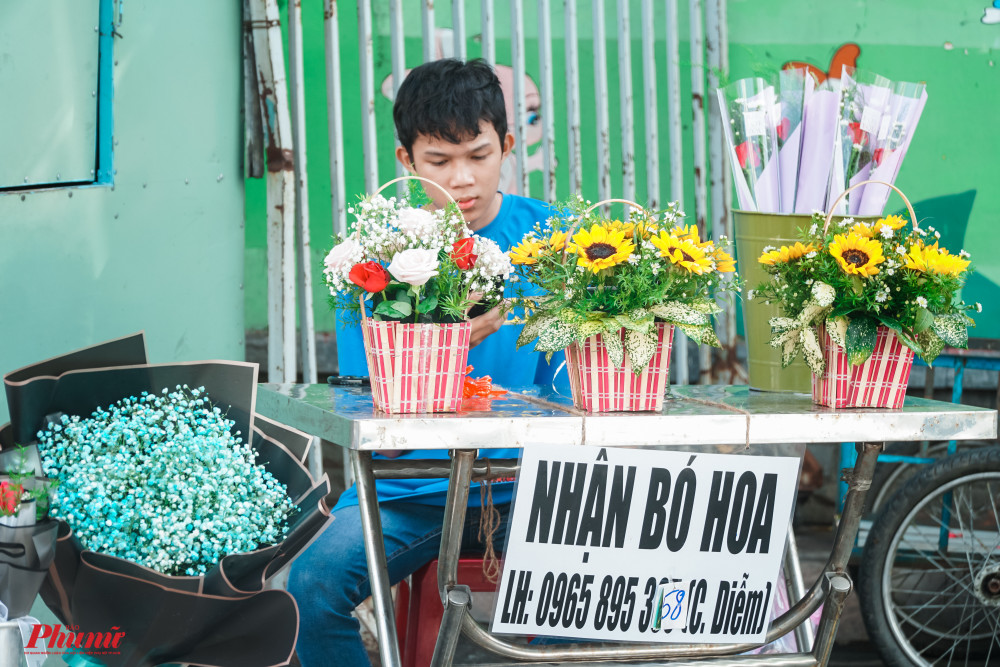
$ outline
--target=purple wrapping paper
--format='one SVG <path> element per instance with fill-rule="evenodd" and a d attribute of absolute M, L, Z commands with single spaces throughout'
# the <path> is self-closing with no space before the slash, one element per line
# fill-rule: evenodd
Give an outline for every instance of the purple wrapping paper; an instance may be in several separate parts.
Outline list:
<path fill-rule="evenodd" d="M 825 210 L 827 187 L 829 181 L 834 149 L 834 133 L 837 127 L 839 96 L 839 83 L 834 80 L 836 88 L 816 90 L 805 105 L 803 116 L 804 133 L 795 203 L 795 214 L 810 214 L 814 211 Z"/>

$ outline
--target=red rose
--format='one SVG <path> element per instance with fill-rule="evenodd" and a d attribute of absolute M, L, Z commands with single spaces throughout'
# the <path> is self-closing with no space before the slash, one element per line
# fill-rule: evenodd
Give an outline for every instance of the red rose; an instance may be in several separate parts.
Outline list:
<path fill-rule="evenodd" d="M 864 146 L 868 137 L 868 133 L 861 129 L 861 126 L 859 122 L 853 122 L 848 124 L 848 129 L 851 135 L 853 144 Z"/>
<path fill-rule="evenodd" d="M 883 149 L 879 148 L 881 149 L 876 149 L 873 153 L 873 159 L 876 165 L 876 166 L 880 166 L 885 157 L 887 152 L 892 152 L 887 149 Z"/>
<path fill-rule="evenodd" d="M 381 292 L 389 284 L 391 277 L 385 268 L 375 261 L 362 262 L 353 266 L 349 273 L 349 280 L 369 293 Z"/>
<path fill-rule="evenodd" d="M 0 482 L 0 514 L 7 515 L 14 515 L 18 510 L 23 492 L 23 488 L 18 484 L 12 484 L 8 481 Z"/>
<path fill-rule="evenodd" d="M 760 156 L 758 147 L 749 141 L 745 141 L 734 148 L 741 168 L 743 169 L 747 168 L 748 164 L 753 167 L 759 166 L 760 162 Z"/>
<path fill-rule="evenodd" d="M 473 268 L 478 257 L 473 251 L 474 247 L 474 239 L 471 237 L 467 237 L 456 242 L 453 246 L 450 256 L 458 267 L 463 270 L 468 270 Z"/>
<path fill-rule="evenodd" d="M 790 119 L 786 118 L 782 118 L 780 124 L 776 127 L 776 131 L 779 139 L 783 142 L 786 141 L 791 131 L 791 124 Z"/>

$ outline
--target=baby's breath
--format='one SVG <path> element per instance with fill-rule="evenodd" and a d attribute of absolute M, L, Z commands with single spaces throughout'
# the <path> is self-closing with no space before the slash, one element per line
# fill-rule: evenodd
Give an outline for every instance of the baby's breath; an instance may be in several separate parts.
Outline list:
<path fill-rule="evenodd" d="M 234 422 L 210 402 L 203 388 L 191 389 L 185 385 L 169 390 L 125 398 L 86 417 L 63 415 L 37 434 L 44 473 L 59 480 L 59 490 L 50 507 L 50 515 L 68 523 L 84 548 L 128 560 L 167 575 L 202 575 L 228 554 L 249 552 L 284 539 L 287 518 L 295 509 L 283 485 L 255 461 L 257 452 L 232 429 Z"/>

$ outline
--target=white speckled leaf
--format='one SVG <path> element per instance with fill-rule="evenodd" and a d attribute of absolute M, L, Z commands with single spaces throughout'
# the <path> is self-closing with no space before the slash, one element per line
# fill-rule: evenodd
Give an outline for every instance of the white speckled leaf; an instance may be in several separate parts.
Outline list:
<path fill-rule="evenodd" d="M 571 343 L 578 339 L 578 329 L 576 325 L 564 323 L 554 320 L 539 333 L 537 342 L 535 348 L 538 351 L 553 352 L 563 349 Z"/>
<path fill-rule="evenodd" d="M 787 367 L 794 359 L 797 355 L 799 347 L 799 342 L 800 338 L 795 338 L 785 342 L 781 349 L 782 353 L 782 368 Z"/>
<path fill-rule="evenodd" d="M 802 331 L 801 339 L 804 358 L 807 363 L 815 375 L 821 376 L 823 372 L 825 363 L 824 364 L 823 352 L 816 333 L 816 330 L 810 327 Z"/>
<path fill-rule="evenodd" d="M 695 325 L 679 324 L 675 325 L 682 330 L 688 338 L 700 344 L 706 344 L 717 348 L 721 346 L 713 327 L 709 324 L 701 325 Z"/>
<path fill-rule="evenodd" d="M 679 325 L 685 324 L 690 325 L 701 325 L 710 323 L 710 312 L 705 312 L 704 305 L 683 304 L 678 302 L 668 302 L 649 308 L 652 313 L 666 322 Z"/>
<path fill-rule="evenodd" d="M 849 321 L 847 317 L 839 317 L 826 320 L 826 329 L 834 343 L 842 348 L 846 348 L 846 338 Z"/>
<path fill-rule="evenodd" d="M 518 348 L 528 343 L 538 336 L 541 331 L 551 322 L 556 320 L 555 315 L 537 315 L 528 319 L 521 331 L 516 343 Z"/>
<path fill-rule="evenodd" d="M 769 319 L 769 324 L 772 330 L 772 333 L 778 333 L 797 328 L 799 325 L 798 321 L 794 319 L 785 317 L 773 317 Z"/>
<path fill-rule="evenodd" d="M 616 330 L 615 332 L 603 334 L 602 339 L 608 351 L 609 357 L 614 365 L 619 368 L 623 366 L 624 362 L 624 357 L 625 351 L 621 339 Z"/>
<path fill-rule="evenodd" d="M 931 326 L 932 330 L 939 337 L 948 345 L 959 348 L 966 348 L 968 344 L 968 335 L 967 320 L 963 316 L 955 314 L 956 315 L 943 315 L 935 317 Z"/>
<path fill-rule="evenodd" d="M 584 322 L 578 325 L 579 340 L 584 340 L 589 337 L 605 331 L 609 320 L 605 319 L 600 320 L 592 320 Z"/>
<path fill-rule="evenodd" d="M 864 363 L 872 354 L 875 348 L 877 333 L 877 322 L 870 317 L 862 316 L 850 319 L 846 332 L 844 348 L 850 365 L 858 365 Z"/>
<path fill-rule="evenodd" d="M 647 365 L 655 352 L 657 340 L 657 336 L 656 332 L 647 333 L 631 330 L 626 330 L 625 334 L 624 347 L 628 353 L 632 369 L 635 374 L 641 373 Z"/>

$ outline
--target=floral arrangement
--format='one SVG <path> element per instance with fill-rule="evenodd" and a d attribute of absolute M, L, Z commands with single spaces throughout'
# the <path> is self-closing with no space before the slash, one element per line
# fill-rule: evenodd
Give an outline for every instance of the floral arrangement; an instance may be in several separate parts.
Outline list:
<path fill-rule="evenodd" d="M 470 307 L 477 303 L 489 310 L 502 301 L 505 282 L 514 269 L 495 241 L 472 235 L 455 203 L 434 212 L 411 206 L 408 200 L 374 194 L 348 210 L 357 217 L 353 231 L 335 245 L 325 258 L 324 279 L 331 293 L 330 306 L 343 312 L 361 315 L 359 297 L 372 300 L 372 315 L 376 320 L 391 321 L 452 323 L 463 321 Z"/>
<path fill-rule="evenodd" d="M 603 336 L 615 365 L 622 367 L 626 350 L 636 373 L 650 360 L 656 345 L 655 320 L 675 325 L 696 342 L 719 346 L 710 318 L 722 310 L 714 301 L 715 294 L 738 291 L 735 270 L 733 257 L 710 241 L 701 241 L 697 227 L 682 225 L 683 214 L 674 203 L 656 215 L 637 208 L 631 211 L 625 220 L 611 219 L 577 196 L 558 208 L 563 212 L 537 227 L 510 251 L 511 262 L 518 266 L 519 277 L 532 289 L 522 289 L 521 301 L 529 313 L 517 345 L 523 345 L 537 338 L 535 349 L 550 354 L 596 334 L 626 331 L 623 345 L 618 343 L 618 336 Z"/>
<path fill-rule="evenodd" d="M 967 327 L 974 324 L 967 311 L 981 312 L 981 305 L 967 306 L 957 295 L 971 269 L 969 255 L 964 250 L 955 256 L 939 245 L 940 233 L 930 227 L 918 228 L 899 215 L 887 215 L 870 224 L 847 218 L 824 229 L 824 216 L 815 213 L 811 227 L 800 230 L 801 240 L 790 246 L 768 247 L 758 259 L 771 278 L 751 291 L 749 298 L 779 304 L 784 317 L 771 318 L 771 346 L 782 350 L 782 364 L 787 366 L 801 351 L 816 377 L 823 374 L 824 362 L 816 327 L 824 326 L 833 341 L 844 349 L 852 366 L 865 362 L 874 350 L 878 324 L 890 328 L 901 343 L 930 364 L 945 346 L 967 347 Z"/>
<path fill-rule="evenodd" d="M 254 461 L 254 449 L 231 430 L 234 423 L 212 404 L 203 389 L 178 385 L 173 392 L 143 393 L 96 410 L 89 418 L 64 415 L 37 433 L 43 470 L 60 481 L 60 492 L 51 502 L 50 516 L 67 522 L 84 548 L 135 562 L 165 575 L 202 575 L 228 554 L 248 552 L 283 540 L 288 518 L 295 509 L 283 485 Z"/>
<path fill-rule="evenodd" d="M 7 479 L 0 481 L 0 517 L 17 517 L 22 509 L 29 503 L 33 503 L 34 513 L 31 523 L 47 518 L 51 498 L 58 484 L 58 480 L 37 477 L 28 457 L 27 448 L 18 445 L 16 452 L 10 452 L 18 458 L 8 463 L 3 473 Z"/>

